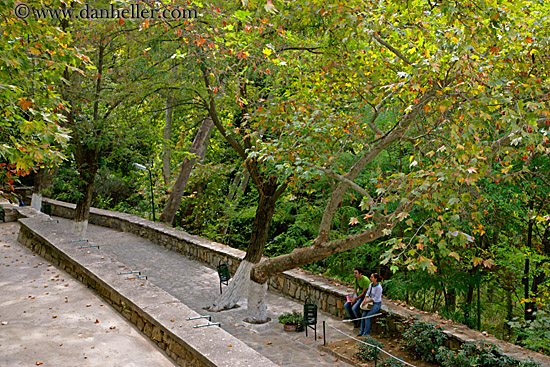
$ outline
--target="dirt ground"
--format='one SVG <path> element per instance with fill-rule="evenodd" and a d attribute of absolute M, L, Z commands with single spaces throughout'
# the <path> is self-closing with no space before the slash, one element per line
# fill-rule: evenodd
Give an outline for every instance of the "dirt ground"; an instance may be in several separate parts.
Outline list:
<path fill-rule="evenodd" d="M 340 359 L 356 366 L 367 367 L 373 367 L 375 361 L 363 363 L 354 355 L 357 349 L 358 341 L 351 339 L 336 342 L 331 343 L 322 349 L 336 356 Z M 416 360 L 410 354 L 399 347 L 399 340 L 383 334 L 379 334 L 375 335 L 370 335 L 384 344 L 384 350 L 396 357 L 417 367 L 434 367 L 438 366 L 437 364 Z M 382 352 L 382 359 L 384 355 Z"/>

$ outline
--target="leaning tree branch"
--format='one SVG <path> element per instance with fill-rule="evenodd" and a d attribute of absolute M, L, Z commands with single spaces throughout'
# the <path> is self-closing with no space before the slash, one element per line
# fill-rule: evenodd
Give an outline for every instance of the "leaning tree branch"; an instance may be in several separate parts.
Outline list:
<path fill-rule="evenodd" d="M 424 184 L 411 191 L 407 196 L 402 199 L 394 212 L 388 215 L 375 215 L 376 222 L 374 226 L 358 233 L 339 240 L 322 242 L 315 240 L 313 246 L 294 249 L 291 253 L 267 259 L 254 266 L 251 272 L 251 280 L 260 284 L 264 283 L 273 275 L 322 259 L 333 254 L 343 252 L 357 247 L 363 244 L 372 242 L 387 235 L 387 231 L 393 227 L 395 223 L 405 218 L 401 214 L 406 214 L 412 209 L 415 200 L 438 184 L 437 181 L 428 185 Z"/>
<path fill-rule="evenodd" d="M 322 52 L 319 52 L 315 50 L 322 49 L 322 47 L 284 47 L 276 51 L 279 53 L 285 51 L 293 50 L 298 51 L 307 51 L 314 54 L 322 54 Z"/>
<path fill-rule="evenodd" d="M 382 39 L 376 34 L 375 35 L 374 33 L 373 38 L 392 52 L 403 61 L 407 64 L 411 66 L 412 62 L 398 50 L 389 44 L 389 43 Z"/>

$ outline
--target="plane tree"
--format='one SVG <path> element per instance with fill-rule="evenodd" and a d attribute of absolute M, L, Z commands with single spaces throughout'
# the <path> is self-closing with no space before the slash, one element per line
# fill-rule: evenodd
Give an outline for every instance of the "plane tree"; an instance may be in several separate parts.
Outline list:
<path fill-rule="evenodd" d="M 295 135 L 293 143 L 285 146 L 279 140 L 268 143 L 269 148 L 259 152 L 261 159 L 272 159 L 298 152 L 283 165 L 297 169 L 306 167 L 323 173 L 337 183 L 326 206 L 317 235 L 311 246 L 260 262 L 252 269 L 251 278 L 255 284 L 263 284 L 273 275 L 385 237 L 389 246 L 382 262 L 435 272 L 434 254 L 459 261 L 468 251 L 470 240 L 484 233 L 479 224 L 483 198 L 472 194 L 483 177 L 498 181 L 509 179 L 531 167 L 525 163 L 537 152 L 548 155 L 546 128 L 548 121 L 548 30 L 538 18 L 547 11 L 544 4 L 533 3 L 465 4 L 459 10 L 450 2 L 413 1 L 406 4 L 320 4 L 309 10 L 333 21 L 328 24 L 331 52 L 324 52 L 317 64 L 306 71 L 294 64 L 300 75 L 299 83 L 305 86 L 302 98 L 282 100 L 272 110 L 285 124 L 286 133 Z M 326 136 L 339 128 L 351 131 L 347 138 L 357 144 L 355 163 L 348 167 L 338 167 L 335 153 L 325 154 L 316 150 L 309 137 L 318 132 Z M 362 196 L 363 217 L 349 222 L 361 227 L 361 231 L 343 238 L 331 238 L 334 215 L 349 189 Z M 376 174 L 376 161 L 389 148 L 398 144 L 408 144 L 413 151 L 406 170 Z M 416 207 L 432 211 L 433 219 L 407 241 L 392 231 L 398 223 L 414 224 L 408 216 Z M 480 254 L 463 260 L 487 267 L 492 266 L 492 260 Z M 364 172 L 373 172 L 367 185 L 360 186 L 354 181 Z M 365 133 L 356 135 L 348 126 L 353 123 L 360 124 Z M 461 211 L 464 202 L 475 211 Z M 396 114 L 393 122 L 386 119 L 387 113 Z M 362 107 L 371 109 L 366 113 L 360 113 Z M 333 127 L 328 115 L 336 121 Z M 347 106 L 347 113 L 340 112 Z"/>

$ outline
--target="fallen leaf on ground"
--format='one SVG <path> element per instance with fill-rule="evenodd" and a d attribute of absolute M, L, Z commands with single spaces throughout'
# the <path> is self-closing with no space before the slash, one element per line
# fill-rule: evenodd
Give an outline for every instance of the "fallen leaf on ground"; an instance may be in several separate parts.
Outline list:
<path fill-rule="evenodd" d="M 174 322 L 175 319 L 173 318 L 169 320 L 172 322 Z"/>
<path fill-rule="evenodd" d="M 111 331 L 112 330 L 116 329 L 116 326 L 110 326 Z"/>
<path fill-rule="evenodd" d="M 94 323 L 97 323 L 95 324 L 99 323 L 99 321 L 97 318 Z"/>
<path fill-rule="evenodd" d="M 37 360 L 36 365 L 41 365 L 44 363 L 39 361 L 38 361 Z"/>
<path fill-rule="evenodd" d="M 228 347 L 232 347 L 232 344 L 228 344 Z"/>
<path fill-rule="evenodd" d="M 273 342 L 267 341 L 266 340 L 266 345 L 271 345 L 272 343 Z"/>

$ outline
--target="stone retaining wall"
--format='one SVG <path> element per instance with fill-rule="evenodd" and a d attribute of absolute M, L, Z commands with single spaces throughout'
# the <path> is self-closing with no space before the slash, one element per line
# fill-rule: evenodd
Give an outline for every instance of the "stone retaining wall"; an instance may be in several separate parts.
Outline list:
<path fill-rule="evenodd" d="M 213 268 L 217 266 L 221 260 L 227 261 L 231 274 L 235 273 L 241 261 L 245 257 L 245 252 L 225 245 L 192 235 L 163 224 L 154 222 L 129 214 L 92 208 L 90 214 L 89 223 L 131 233 L 147 239 L 158 245 L 180 253 L 189 258 L 197 260 Z M 269 288 L 273 291 L 303 302 L 309 295 L 320 309 L 333 315 L 344 316 L 344 309 L 345 295 L 349 294 L 352 290 L 331 280 L 322 277 L 302 270 L 290 270 L 272 278 L 269 282 Z M 45 198 L 43 203 L 51 205 L 52 215 L 64 218 L 73 218 L 75 205 Z"/>
<path fill-rule="evenodd" d="M 31 218 L 19 219 L 21 226 L 18 241 L 31 249 L 93 290 L 104 299 L 170 356 L 178 365 L 189 367 L 220 366 L 232 367 L 236 366 L 249 367 L 276 365 L 219 327 L 201 328 L 193 328 L 194 322 L 184 320 L 188 317 L 196 317 L 200 315 L 186 306 L 169 294 L 157 287 L 143 280 L 127 280 L 117 272 L 128 270 L 123 264 L 111 259 L 106 259 L 92 250 L 79 249 L 70 241 L 75 235 L 59 228 L 52 234 L 48 216 L 40 214 Z M 30 210 L 19 211 L 21 215 L 26 216 Z"/>

